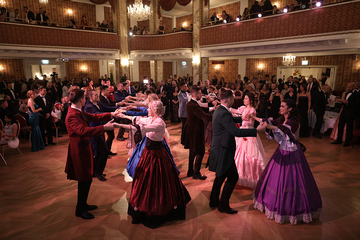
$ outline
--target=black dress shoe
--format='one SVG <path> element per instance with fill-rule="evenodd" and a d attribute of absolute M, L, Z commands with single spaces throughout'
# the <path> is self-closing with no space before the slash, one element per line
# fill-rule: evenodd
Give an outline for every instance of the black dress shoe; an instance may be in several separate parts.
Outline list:
<path fill-rule="evenodd" d="M 52 142 L 47 144 L 51 145 L 56 145 L 56 143 Z"/>
<path fill-rule="evenodd" d="M 315 138 L 320 139 L 321 139 L 323 138 L 319 135 L 315 135 Z"/>
<path fill-rule="evenodd" d="M 344 142 L 343 147 L 347 147 L 351 145 L 349 143 L 345 143 Z"/>
<path fill-rule="evenodd" d="M 94 205 L 86 205 L 86 210 L 89 211 L 94 210 L 98 208 L 98 206 Z"/>
<path fill-rule="evenodd" d="M 210 208 L 214 208 L 219 206 L 220 201 L 218 200 L 216 201 L 210 201 L 209 206 Z"/>
<path fill-rule="evenodd" d="M 94 217 L 94 215 L 90 213 L 86 210 L 84 210 L 80 212 L 76 211 L 76 216 L 79 217 L 83 218 L 84 219 L 93 219 Z"/>
<path fill-rule="evenodd" d="M 107 181 L 107 179 L 102 175 L 97 175 L 97 178 L 101 181 Z"/>
<path fill-rule="evenodd" d="M 49 145 L 45 143 L 46 144 L 44 144 L 46 148 L 47 146 Z"/>
<path fill-rule="evenodd" d="M 193 175 L 193 179 L 205 180 L 207 177 L 207 176 L 199 174 L 200 175 Z"/>
<path fill-rule="evenodd" d="M 109 151 L 109 155 L 117 155 L 117 153 L 112 153 L 114 152 Z"/>
<path fill-rule="evenodd" d="M 334 141 L 336 142 L 331 142 L 331 144 L 342 144 L 342 142 L 340 141 Z"/>
<path fill-rule="evenodd" d="M 103 174 L 101 175 L 105 177 L 106 175 L 107 174 Z"/>
<path fill-rule="evenodd" d="M 227 208 L 223 209 L 219 207 L 218 210 L 219 211 L 222 213 L 232 214 L 236 214 L 238 211 L 238 210 L 228 207 L 230 208 Z"/>
<path fill-rule="evenodd" d="M 124 141 L 127 140 L 123 137 L 117 137 L 116 139 L 119 141 Z"/>
<path fill-rule="evenodd" d="M 112 156 L 108 155 L 107 159 L 110 159 L 111 157 Z"/>
<path fill-rule="evenodd" d="M 193 176 L 193 172 L 189 172 L 188 170 L 187 175 L 187 177 L 192 177 Z"/>

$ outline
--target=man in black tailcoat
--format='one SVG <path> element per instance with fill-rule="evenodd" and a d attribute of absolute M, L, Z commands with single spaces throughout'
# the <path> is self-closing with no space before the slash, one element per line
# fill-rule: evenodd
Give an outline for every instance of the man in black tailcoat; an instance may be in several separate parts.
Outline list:
<path fill-rule="evenodd" d="M 39 94 L 40 95 L 35 98 L 35 102 L 41 109 L 42 107 L 42 111 L 39 112 L 40 116 L 39 120 L 39 124 L 45 147 L 48 144 L 51 145 L 56 145 L 53 141 L 52 127 L 53 125 L 51 113 L 53 108 L 53 105 L 51 99 L 46 93 L 46 88 L 42 86 L 42 87 L 39 88 Z M 47 144 L 46 143 L 45 137 L 47 134 Z M 45 129 L 47 133 L 45 136 Z"/>
<path fill-rule="evenodd" d="M 230 214 L 238 213 L 238 211 L 229 207 L 229 200 L 239 177 L 234 158 L 236 147 L 235 137 L 257 137 L 257 131 L 264 130 L 263 123 L 256 129 L 240 129 L 236 127 L 235 123 L 241 123 L 242 121 L 241 117 L 233 117 L 229 109 L 232 105 L 234 100 L 233 94 L 231 90 L 222 90 L 220 95 L 221 105 L 215 110 L 212 121 L 213 121 L 213 125 L 212 140 L 208 162 L 210 171 L 216 172 L 216 177 L 213 184 L 210 199 L 210 207 L 218 207 L 219 212 L 224 212 Z M 227 177 L 220 200 L 219 201 L 220 190 L 222 185 Z"/>

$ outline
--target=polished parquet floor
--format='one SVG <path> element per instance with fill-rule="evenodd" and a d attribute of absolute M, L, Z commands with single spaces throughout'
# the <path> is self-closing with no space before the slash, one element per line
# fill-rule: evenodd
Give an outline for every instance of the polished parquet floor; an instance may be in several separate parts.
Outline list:
<path fill-rule="evenodd" d="M 29 142 L 21 138 L 20 148 L 25 156 L 21 157 L 16 151 L 7 150 L 5 157 L 8 163 L 7 167 L 0 161 L 0 239 L 157 239 L 301 239 L 360 239 L 360 145 L 346 148 L 339 145 L 331 145 L 328 136 L 321 140 L 314 138 L 300 139 L 307 147 L 306 156 L 321 193 L 323 204 L 321 218 L 312 223 L 293 226 L 289 224 L 280 225 L 266 218 L 264 214 L 254 209 L 251 198 L 252 190 L 238 186 L 232 195 L 231 206 L 239 210 L 239 214 L 231 215 L 224 214 L 208 207 L 209 200 L 214 174 L 205 169 L 201 172 L 209 177 L 205 182 L 186 177 L 188 152 L 179 144 L 181 124 L 169 124 L 168 128 L 171 135 L 169 143 L 177 165 L 181 172 L 180 177 L 189 191 L 192 199 L 188 206 L 186 220 L 169 222 L 156 229 L 149 229 L 141 225 L 132 225 L 130 217 L 126 214 L 131 183 L 124 173 L 128 157 L 124 142 L 114 141 L 112 150 L 118 155 L 108 160 L 105 172 L 108 180 L 104 182 L 94 179 L 90 192 L 88 203 L 98 205 L 99 209 L 92 212 L 96 217 L 92 221 L 74 217 L 77 192 L 77 182 L 67 180 L 64 171 L 67 153 L 68 140 L 66 135 L 59 139 L 57 146 L 49 146 L 44 150 L 36 153 L 30 152 Z M 268 159 L 272 155 L 277 145 L 275 141 L 268 141 L 262 133 L 261 137 Z M 206 154 L 203 164 L 208 160 Z"/>

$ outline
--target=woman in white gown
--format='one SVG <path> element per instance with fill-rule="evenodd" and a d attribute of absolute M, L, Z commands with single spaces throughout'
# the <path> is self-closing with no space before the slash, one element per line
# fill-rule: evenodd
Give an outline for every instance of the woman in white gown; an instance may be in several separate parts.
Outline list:
<path fill-rule="evenodd" d="M 236 144 L 235 161 L 237 168 L 239 176 L 238 184 L 242 186 L 249 187 L 253 189 L 255 188 L 260 177 L 266 165 L 266 157 L 264 149 L 259 135 L 256 137 L 236 137 Z M 249 116 L 256 116 L 256 111 L 254 107 L 256 99 L 254 93 L 247 93 L 244 98 L 244 106 L 242 106 L 236 110 L 232 108 L 232 113 L 238 114 L 242 114 L 242 124 L 241 128 L 254 128 L 254 124 L 255 120 Z"/>

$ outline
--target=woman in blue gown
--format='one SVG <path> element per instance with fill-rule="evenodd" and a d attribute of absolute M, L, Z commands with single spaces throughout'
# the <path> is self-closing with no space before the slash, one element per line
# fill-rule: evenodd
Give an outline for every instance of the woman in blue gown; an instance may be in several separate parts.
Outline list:
<path fill-rule="evenodd" d="M 29 120 L 29 123 L 31 127 L 31 151 L 34 151 L 33 152 L 45 149 L 45 145 L 43 140 L 42 138 L 41 131 L 39 125 L 39 113 L 42 109 L 34 102 L 35 97 L 35 93 L 31 90 L 27 92 L 28 102 L 28 107 L 31 113 Z"/>

